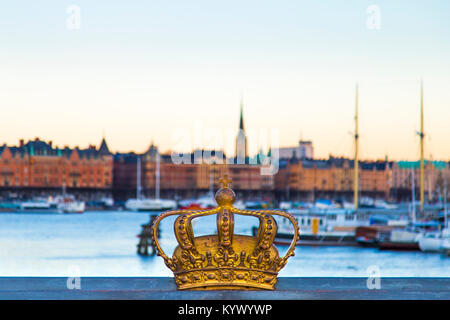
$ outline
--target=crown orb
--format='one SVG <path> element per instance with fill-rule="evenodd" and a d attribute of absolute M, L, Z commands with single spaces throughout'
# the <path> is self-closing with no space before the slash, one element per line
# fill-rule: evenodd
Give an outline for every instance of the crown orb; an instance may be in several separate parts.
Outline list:
<path fill-rule="evenodd" d="M 236 196 L 233 190 L 229 188 L 221 188 L 216 192 L 215 196 L 216 202 L 217 202 L 219 206 L 231 206 L 235 202 Z"/>

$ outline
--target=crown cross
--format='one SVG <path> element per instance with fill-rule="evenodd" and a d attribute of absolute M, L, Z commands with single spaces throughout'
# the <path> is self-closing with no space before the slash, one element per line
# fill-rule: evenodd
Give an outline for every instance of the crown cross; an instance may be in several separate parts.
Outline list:
<path fill-rule="evenodd" d="M 228 188 L 231 183 L 232 183 L 232 179 L 230 178 L 229 178 L 228 174 L 225 174 L 224 177 L 219 179 L 219 183 L 222 183 L 223 187 L 224 188 Z"/>

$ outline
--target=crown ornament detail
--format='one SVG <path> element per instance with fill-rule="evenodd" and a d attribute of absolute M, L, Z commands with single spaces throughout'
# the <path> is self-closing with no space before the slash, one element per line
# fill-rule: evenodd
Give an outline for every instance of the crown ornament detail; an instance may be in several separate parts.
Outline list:
<path fill-rule="evenodd" d="M 218 207 L 213 209 L 205 210 L 175 210 L 162 213 L 155 221 L 153 225 L 153 237 L 158 255 L 162 257 L 167 267 L 173 271 L 177 287 L 181 290 L 230 290 L 234 289 L 247 290 L 256 290 L 261 289 L 274 290 L 278 273 L 285 265 L 289 257 L 294 256 L 295 245 L 298 241 L 299 231 L 297 222 L 290 214 L 277 210 L 241 210 L 232 206 L 236 198 L 234 191 L 229 187 L 231 181 L 226 174 L 223 179 L 218 180 L 224 185 L 216 192 L 215 197 Z M 174 225 L 174 233 L 179 244 L 175 249 L 171 258 L 164 253 L 158 241 L 157 231 L 159 223 L 164 219 L 173 215 L 177 216 Z M 290 246 L 284 256 L 280 257 L 277 249 L 273 244 L 277 229 L 277 225 L 273 215 L 281 216 L 288 219 L 294 225 L 294 235 Z M 257 217 L 260 221 L 256 237 L 234 234 L 234 214 Z M 213 215 L 217 215 L 217 234 L 204 236 L 194 237 L 192 226 L 192 220 L 201 217 Z"/>

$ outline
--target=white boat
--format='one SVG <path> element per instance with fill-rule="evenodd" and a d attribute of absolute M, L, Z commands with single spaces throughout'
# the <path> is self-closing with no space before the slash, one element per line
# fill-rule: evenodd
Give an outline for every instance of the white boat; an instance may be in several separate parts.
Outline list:
<path fill-rule="evenodd" d="M 444 251 L 444 243 L 446 239 L 450 239 L 450 233 L 447 228 L 446 234 L 444 233 L 439 232 L 427 233 L 419 235 L 418 240 L 419 247 L 421 251 L 428 252 L 439 252 Z"/>
<path fill-rule="evenodd" d="M 125 202 L 125 209 L 132 211 L 159 211 L 176 209 L 177 206 L 176 201 L 167 199 L 162 199 L 159 197 L 160 191 L 160 162 L 159 153 L 157 153 L 156 158 L 156 170 L 155 174 L 156 180 L 155 197 L 154 199 L 142 198 L 141 195 L 141 161 L 139 155 L 137 158 L 137 198 L 133 199 L 130 199 Z"/>
<path fill-rule="evenodd" d="M 355 207 L 354 203 L 349 202 L 345 201 L 342 204 L 342 208 L 350 210 L 354 210 L 355 208 Z"/>
<path fill-rule="evenodd" d="M 19 206 L 20 211 L 41 212 L 47 212 L 56 211 L 57 209 L 57 204 L 52 201 L 47 200 L 49 199 L 38 198 L 33 200 L 25 201 L 20 203 Z"/>
<path fill-rule="evenodd" d="M 77 213 L 79 214 L 84 212 L 85 210 L 85 202 L 83 201 L 78 201 L 74 199 L 76 198 L 69 196 L 65 196 L 59 201 L 57 207 L 60 212 L 65 213 Z"/>
<path fill-rule="evenodd" d="M 56 196 L 52 201 L 57 204 L 56 205 L 59 213 L 75 213 L 80 214 L 84 212 L 85 210 L 85 202 L 76 200 L 75 196 L 74 196 L 70 194 L 66 194 L 66 188 L 65 184 L 63 184 L 62 191 L 62 195 Z"/>
<path fill-rule="evenodd" d="M 292 208 L 292 202 L 288 201 L 282 201 L 281 203 L 280 201 L 279 208 L 282 210 L 288 210 Z"/>
<path fill-rule="evenodd" d="M 130 199 L 126 201 L 125 206 L 126 209 L 132 211 L 158 211 L 176 209 L 176 203 L 174 200 L 162 199 Z"/>
<path fill-rule="evenodd" d="M 330 200 L 326 199 L 317 199 L 314 204 L 312 209 L 325 210 L 337 209 L 339 208 L 337 205 L 337 204 Z"/>
<path fill-rule="evenodd" d="M 395 229 L 388 231 L 381 232 L 378 240 L 379 244 L 379 249 L 398 250 L 419 250 L 418 238 L 421 234 L 416 227 L 416 214 L 415 207 L 416 206 L 412 205 L 411 218 L 412 216 L 412 226 L 410 227 Z M 416 203 L 415 202 L 415 196 L 414 171 L 415 170 L 411 169 L 412 195 L 412 204 Z"/>
<path fill-rule="evenodd" d="M 419 235 L 417 239 L 419 246 L 420 250 L 426 252 L 441 252 L 445 251 L 444 244 L 449 241 L 450 237 L 450 229 L 448 226 L 448 220 L 446 214 L 446 209 L 444 212 L 444 227 L 441 231 L 424 232 Z"/>
<path fill-rule="evenodd" d="M 369 225 L 369 220 L 367 214 L 356 213 L 352 210 L 338 209 L 318 209 L 316 205 L 313 209 L 292 209 L 287 211 L 295 218 L 298 223 L 300 234 L 298 245 L 339 246 L 357 245 L 355 238 L 355 231 L 358 226 Z M 293 227 L 288 219 L 276 217 L 278 230 L 275 242 L 281 244 L 288 243 L 292 237 L 293 233 Z"/>
<path fill-rule="evenodd" d="M 104 207 L 109 208 L 114 206 L 114 202 L 113 198 L 109 197 L 102 197 L 100 200 L 100 202 Z"/>
<path fill-rule="evenodd" d="M 242 210 L 246 209 L 245 203 L 241 200 L 239 200 L 235 202 L 234 205 L 235 208 Z"/>
<path fill-rule="evenodd" d="M 43 198 L 36 198 L 32 200 L 19 203 L 19 208 L 20 212 L 47 213 L 83 213 L 85 210 L 85 203 L 82 201 L 77 201 L 73 195 L 67 195 L 63 194 L 54 198 L 53 197 Z"/>
<path fill-rule="evenodd" d="M 428 252 L 440 252 L 445 251 L 445 247 L 446 243 L 450 242 L 450 229 L 448 225 L 447 208 L 447 187 L 445 182 L 444 184 L 444 208 L 443 212 L 444 222 L 444 227 L 441 232 L 433 232 L 421 234 L 418 238 L 419 247 L 421 251 Z"/>
<path fill-rule="evenodd" d="M 217 206 L 216 200 L 211 195 L 207 195 L 197 199 L 183 200 L 179 202 L 179 205 L 180 209 L 200 210 L 204 210 L 214 208 Z"/>
<path fill-rule="evenodd" d="M 379 240 L 380 244 L 379 249 L 417 250 L 428 251 L 435 251 L 440 241 L 438 238 L 443 236 L 441 235 L 437 237 L 437 231 L 427 231 L 431 229 L 436 230 L 438 223 L 431 221 L 424 221 L 422 222 L 415 222 L 409 225 L 408 227 L 399 229 L 394 229 L 389 232 L 382 233 Z M 420 247 L 420 243 L 422 243 L 422 248 Z"/>
<path fill-rule="evenodd" d="M 442 251 L 448 256 L 450 256 L 450 238 L 446 238 L 448 239 L 444 239 L 442 243 Z"/>
<path fill-rule="evenodd" d="M 376 208 L 381 209 L 385 209 L 394 210 L 398 208 L 399 207 L 395 204 L 389 203 L 384 200 L 380 199 L 376 199 L 374 203 L 375 207 Z"/>

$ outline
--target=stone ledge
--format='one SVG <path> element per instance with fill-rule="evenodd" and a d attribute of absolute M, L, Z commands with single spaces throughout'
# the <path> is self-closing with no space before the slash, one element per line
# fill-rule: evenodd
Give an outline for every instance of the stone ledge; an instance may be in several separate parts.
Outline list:
<path fill-rule="evenodd" d="M 67 289 L 67 278 L 61 277 L 0 277 L 0 299 L 26 300 L 31 299 L 62 300 L 75 300 L 79 299 L 90 300 L 107 300 L 111 299 L 140 300 L 238 300 L 243 299 L 272 300 L 311 299 L 315 300 L 338 299 L 360 300 L 387 299 L 409 300 L 424 299 L 431 300 L 450 299 L 450 278 L 381 278 L 381 289 L 369 290 L 366 285 L 367 278 L 307 278 L 285 277 L 279 278 L 276 291 L 178 291 L 172 278 L 162 278 L 152 277 L 146 278 L 124 277 L 81 277 L 81 290 L 75 289 L 71 290 Z"/>

